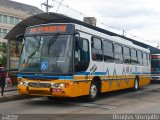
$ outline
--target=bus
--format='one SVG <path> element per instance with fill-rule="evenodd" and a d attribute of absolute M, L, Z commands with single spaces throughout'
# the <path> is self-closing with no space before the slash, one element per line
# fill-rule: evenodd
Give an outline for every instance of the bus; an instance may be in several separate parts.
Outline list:
<path fill-rule="evenodd" d="M 27 28 L 23 37 L 23 49 L 21 55 L 19 67 L 18 82 L 18 88 L 20 93 L 30 95 L 46 96 L 50 98 L 59 97 L 73 97 L 84 96 L 90 101 L 94 101 L 99 93 L 101 93 L 123 89 L 130 88 L 137 90 L 142 86 L 146 85 L 150 83 L 150 52 L 149 50 L 136 45 L 131 42 L 120 37 L 110 36 L 102 32 L 79 24 L 73 23 L 54 23 L 52 24 L 43 24 L 39 25 L 31 26 Z"/>
<path fill-rule="evenodd" d="M 160 80 L 160 54 L 151 54 L 151 79 L 152 81 L 156 81 Z"/>

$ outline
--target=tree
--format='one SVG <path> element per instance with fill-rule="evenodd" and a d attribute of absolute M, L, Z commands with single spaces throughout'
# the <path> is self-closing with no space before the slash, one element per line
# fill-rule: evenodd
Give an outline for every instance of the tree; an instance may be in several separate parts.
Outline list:
<path fill-rule="evenodd" d="M 0 49 L 0 64 L 4 65 L 2 66 L 7 66 L 7 45 L 4 41 L 2 44 L 1 42 Z"/>

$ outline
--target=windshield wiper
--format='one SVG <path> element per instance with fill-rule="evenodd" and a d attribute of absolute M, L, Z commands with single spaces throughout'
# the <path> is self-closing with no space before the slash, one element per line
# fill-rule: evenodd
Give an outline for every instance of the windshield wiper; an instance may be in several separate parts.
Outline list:
<path fill-rule="evenodd" d="M 59 35 L 59 33 L 56 33 L 49 41 L 48 46 L 47 44 L 48 48 L 48 55 L 49 53 L 50 48 L 57 39 Z"/>
<path fill-rule="evenodd" d="M 38 46 L 36 48 L 28 58 L 25 64 L 28 64 L 29 59 L 34 55 L 35 55 L 36 52 L 39 51 L 40 45 L 40 41 L 42 41 L 37 39 L 39 38 L 36 37 L 32 37 L 38 41 Z"/>

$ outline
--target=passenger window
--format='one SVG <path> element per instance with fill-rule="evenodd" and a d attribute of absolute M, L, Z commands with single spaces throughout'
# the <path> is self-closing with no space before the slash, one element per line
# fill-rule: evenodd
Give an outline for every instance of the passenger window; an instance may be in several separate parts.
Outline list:
<path fill-rule="evenodd" d="M 138 64 L 143 65 L 143 64 L 142 61 L 143 63 L 142 58 L 142 52 L 141 51 L 137 51 L 138 59 Z"/>
<path fill-rule="evenodd" d="M 137 51 L 135 49 L 131 49 L 131 63 L 133 64 L 137 64 L 138 63 L 137 58 Z"/>
<path fill-rule="evenodd" d="M 115 62 L 119 63 L 123 63 L 123 59 L 122 50 L 122 46 L 118 44 L 114 44 L 114 52 L 115 58 Z"/>
<path fill-rule="evenodd" d="M 104 57 L 104 61 L 111 62 L 115 61 L 114 60 L 113 46 L 113 43 L 105 40 L 103 42 L 103 51 Z"/>
<path fill-rule="evenodd" d="M 103 60 L 102 51 L 102 40 L 98 38 L 94 37 L 92 39 L 92 50 L 91 48 L 92 55 L 92 59 L 96 61 L 102 61 Z"/>
<path fill-rule="evenodd" d="M 148 65 L 150 65 L 150 54 L 147 54 L 147 57 Z"/>
<path fill-rule="evenodd" d="M 148 65 L 148 62 L 147 53 L 143 53 L 143 65 L 146 66 Z"/>
<path fill-rule="evenodd" d="M 81 38 L 79 39 L 81 40 L 76 39 L 75 50 L 75 71 L 77 72 L 84 71 L 88 68 L 90 59 L 89 56 L 89 43 L 87 39 Z"/>
<path fill-rule="evenodd" d="M 131 61 L 130 50 L 131 49 L 127 47 L 123 47 L 123 51 L 124 59 L 124 63 L 130 63 Z"/>

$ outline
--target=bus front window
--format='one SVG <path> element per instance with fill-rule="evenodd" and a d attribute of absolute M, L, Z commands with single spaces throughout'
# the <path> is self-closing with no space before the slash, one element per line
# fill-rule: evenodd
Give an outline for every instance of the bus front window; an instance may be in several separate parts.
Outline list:
<path fill-rule="evenodd" d="M 160 60 L 151 60 L 151 70 L 152 72 L 159 71 L 160 71 Z"/>
<path fill-rule="evenodd" d="M 65 74 L 72 73 L 72 39 L 71 41 L 72 36 L 70 35 L 64 35 L 56 34 L 52 36 L 39 36 L 27 37 L 25 38 L 25 42 L 21 57 L 20 66 L 19 72 L 35 72 L 46 73 L 61 74 Z"/>

